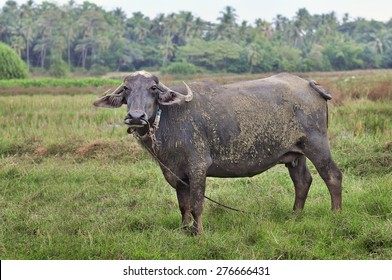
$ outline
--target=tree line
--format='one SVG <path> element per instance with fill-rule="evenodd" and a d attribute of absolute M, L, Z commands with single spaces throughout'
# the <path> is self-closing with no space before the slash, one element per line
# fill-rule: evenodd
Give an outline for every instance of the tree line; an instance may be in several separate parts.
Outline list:
<path fill-rule="evenodd" d="M 25 61 L 31 71 L 45 71 L 58 68 L 76 71 L 132 71 L 138 69 L 182 71 L 212 71 L 240 73 L 249 72 L 305 71 L 320 71 L 380 68 L 392 68 L 392 19 L 386 22 L 358 18 L 352 19 L 347 13 L 340 21 L 334 12 L 312 15 L 304 8 L 299 9 L 292 19 L 278 14 L 271 23 L 259 18 L 253 24 L 246 21 L 239 22 L 235 8 L 228 6 L 221 11 L 215 23 L 209 22 L 186 11 L 168 14 L 158 14 L 152 19 L 139 12 L 134 12 L 129 18 L 121 7 L 108 12 L 94 3 L 88 1 L 78 4 L 72 0 L 63 5 L 44 2 L 37 4 L 30 0 L 20 6 L 14 0 L 8 0 L 0 10 L 0 40 L 13 48 L 18 55 Z"/>

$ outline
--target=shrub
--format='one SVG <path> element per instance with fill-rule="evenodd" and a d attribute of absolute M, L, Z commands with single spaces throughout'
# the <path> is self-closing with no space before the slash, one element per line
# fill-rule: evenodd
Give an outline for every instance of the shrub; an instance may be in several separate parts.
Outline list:
<path fill-rule="evenodd" d="M 70 70 L 68 64 L 60 57 L 53 57 L 51 60 L 49 71 L 50 76 L 58 78 L 63 78 L 67 76 L 69 74 Z"/>
<path fill-rule="evenodd" d="M 111 70 L 108 67 L 100 65 L 96 65 L 94 66 L 90 69 L 89 74 L 92 76 L 102 76 L 108 73 Z"/>
<path fill-rule="evenodd" d="M 389 48 L 388 50 L 384 52 L 382 59 L 382 67 L 387 68 L 392 68 L 392 48 Z"/>
<path fill-rule="evenodd" d="M 187 75 L 191 75 L 195 74 L 200 71 L 195 65 L 185 62 L 176 62 L 172 63 L 168 66 L 164 68 L 161 68 L 160 71 L 163 74 L 176 74 Z"/>
<path fill-rule="evenodd" d="M 27 78 L 28 74 L 26 65 L 14 51 L 12 48 L 5 44 L 0 42 L 0 79 L 20 79 Z"/>

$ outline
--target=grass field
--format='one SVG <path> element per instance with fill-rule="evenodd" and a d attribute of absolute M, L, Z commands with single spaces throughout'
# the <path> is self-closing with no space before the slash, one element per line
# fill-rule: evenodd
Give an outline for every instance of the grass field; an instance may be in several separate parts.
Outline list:
<path fill-rule="evenodd" d="M 294 189 L 285 166 L 279 166 L 252 178 L 228 179 L 208 178 L 206 194 L 216 201 L 257 214 L 243 214 L 226 210 L 207 201 L 203 217 L 205 232 L 202 236 L 192 237 L 180 231 L 180 217 L 175 192 L 164 179 L 157 165 L 126 131 L 122 121 L 126 110 L 109 110 L 93 108 L 92 103 L 99 94 L 94 86 L 86 85 L 75 93 L 77 85 L 54 87 L 50 83 L 40 86 L 15 84 L 0 87 L 0 259 L 392 259 L 392 71 L 358 71 L 341 73 L 307 73 L 304 77 L 317 80 L 333 92 L 336 101 L 330 104 L 329 135 L 334 158 L 344 174 L 343 189 L 343 211 L 336 213 L 330 211 L 330 200 L 327 188 L 311 164 L 309 165 L 314 179 L 304 212 L 295 213 L 291 211 L 294 200 Z M 216 75 L 211 78 L 223 83 L 253 78 L 257 75 L 238 76 Z M 207 77 L 165 77 L 161 79 L 169 85 L 185 79 L 203 79 Z M 113 86 L 113 81 L 96 85 L 102 93 Z"/>

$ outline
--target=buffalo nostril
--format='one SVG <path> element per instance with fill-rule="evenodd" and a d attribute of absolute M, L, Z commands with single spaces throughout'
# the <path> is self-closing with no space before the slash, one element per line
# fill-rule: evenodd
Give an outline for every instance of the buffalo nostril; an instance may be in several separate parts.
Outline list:
<path fill-rule="evenodd" d="M 140 117 L 139 119 L 143 120 L 147 120 L 147 116 L 144 112 Z"/>
<path fill-rule="evenodd" d="M 137 120 L 146 120 L 146 114 L 144 112 L 140 111 L 132 111 L 134 112 L 130 112 L 127 114 L 127 118 Z"/>

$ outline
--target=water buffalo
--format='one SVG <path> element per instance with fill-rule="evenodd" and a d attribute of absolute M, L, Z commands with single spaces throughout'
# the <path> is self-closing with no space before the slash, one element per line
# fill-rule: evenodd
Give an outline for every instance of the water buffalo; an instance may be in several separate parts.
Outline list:
<path fill-rule="evenodd" d="M 182 218 L 182 224 L 185 229 L 191 224 L 191 214 L 193 218 L 192 232 L 196 234 L 202 231 L 202 214 L 207 176 L 218 177 L 249 177 L 260 173 L 280 163 L 286 165 L 295 188 L 295 196 L 294 209 L 303 209 L 312 179 L 306 163 L 306 157 L 312 162 L 328 187 L 331 198 L 332 209 L 341 209 L 341 190 L 342 174 L 331 157 L 327 134 L 327 99 L 331 98 L 328 92 L 314 82 L 310 82 L 292 74 L 284 73 L 263 79 L 220 85 L 207 82 L 197 82 L 168 89 L 156 76 L 141 70 L 127 76 L 122 84 L 112 93 L 98 99 L 93 105 L 100 107 L 115 108 L 127 103 L 127 113 L 124 121 L 129 127 L 128 131 L 136 134 L 142 144 L 158 161 L 166 180 L 176 191 Z"/>

